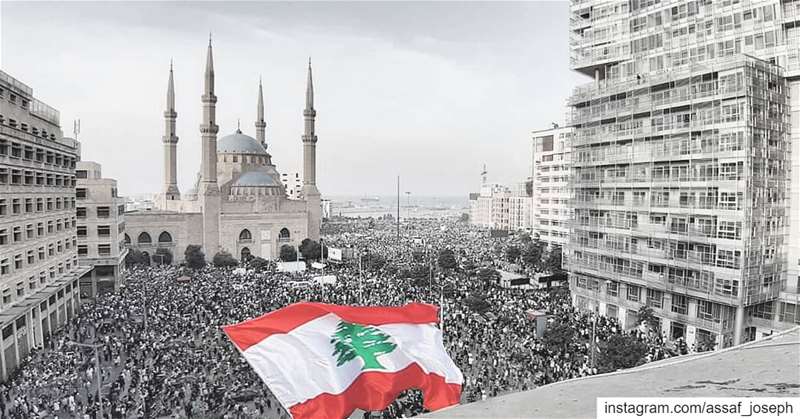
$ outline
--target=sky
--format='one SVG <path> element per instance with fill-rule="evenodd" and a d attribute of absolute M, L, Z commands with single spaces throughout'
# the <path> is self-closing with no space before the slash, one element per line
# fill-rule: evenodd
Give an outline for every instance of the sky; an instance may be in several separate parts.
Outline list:
<path fill-rule="evenodd" d="M 178 145 L 178 180 L 181 191 L 190 189 L 200 165 L 201 97 L 206 48 L 210 31 L 213 38 L 219 137 L 235 132 L 239 120 L 243 132 L 254 137 L 258 80 L 263 79 L 268 149 L 280 172 L 301 171 L 304 94 L 308 56 L 312 58 L 317 116 L 317 185 L 324 195 L 394 195 L 399 174 L 402 190 L 416 196 L 463 196 L 479 189 L 481 168 L 486 163 L 489 180 L 502 183 L 523 182 L 530 172 L 531 131 L 547 128 L 552 122 L 563 123 L 566 99 L 575 85 L 589 82 L 568 68 L 568 2 L 463 3 L 405 2 L 280 3 L 276 2 L 0 2 L 0 68 L 33 88 L 35 97 L 60 110 L 63 134 L 72 136 L 74 118 L 81 119 L 82 159 L 102 163 L 104 176 L 117 179 L 121 195 L 159 192 L 162 186 L 164 109 L 170 59 L 174 62 Z"/>

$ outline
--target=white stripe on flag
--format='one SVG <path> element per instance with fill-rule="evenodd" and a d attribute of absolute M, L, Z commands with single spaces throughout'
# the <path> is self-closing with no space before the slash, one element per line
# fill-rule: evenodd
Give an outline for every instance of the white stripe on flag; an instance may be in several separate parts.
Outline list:
<path fill-rule="evenodd" d="M 362 362 L 358 357 L 337 367 L 333 344 L 329 343 L 341 319 L 333 314 L 328 314 L 304 324 L 285 334 L 272 335 L 243 351 L 244 357 L 281 403 L 286 408 L 313 398 L 323 393 L 338 394 L 346 390 L 361 372 Z M 415 324 L 400 323 L 374 326 L 392 337 L 391 341 L 397 345 L 397 349 L 388 354 L 379 356 L 378 360 L 385 369 L 375 371 L 396 372 L 415 362 L 427 373 L 435 373 L 444 377 L 446 382 L 456 384 L 464 383 L 462 374 L 443 349 L 441 331 L 432 324 Z"/>

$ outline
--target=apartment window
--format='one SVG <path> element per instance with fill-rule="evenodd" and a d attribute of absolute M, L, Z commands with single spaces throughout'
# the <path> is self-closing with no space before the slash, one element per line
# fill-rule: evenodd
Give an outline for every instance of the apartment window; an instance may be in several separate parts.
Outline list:
<path fill-rule="evenodd" d="M 44 224 L 45 223 L 40 222 L 38 223 L 37 224 L 37 236 L 40 237 L 45 235 Z"/>
<path fill-rule="evenodd" d="M 609 281 L 611 282 L 606 283 L 606 293 L 608 296 L 615 297 L 619 296 L 619 282 Z"/>
<path fill-rule="evenodd" d="M 651 307 L 656 308 L 662 308 L 663 302 L 663 292 L 658 290 L 651 289 L 647 289 L 647 297 L 646 304 Z"/>
<path fill-rule="evenodd" d="M 636 302 L 640 301 L 641 292 L 641 288 L 638 286 L 628 284 L 627 289 L 627 300 L 631 301 Z"/>
<path fill-rule="evenodd" d="M 30 213 L 33 212 L 33 199 L 31 198 L 26 198 L 25 201 L 25 211 L 26 213 Z"/>
<path fill-rule="evenodd" d="M 111 254 L 111 245 L 109 244 L 99 244 L 98 247 L 98 254 L 102 256 L 107 256 Z"/>
<path fill-rule="evenodd" d="M 22 241 L 22 232 L 21 227 L 17 226 L 13 227 L 13 231 L 12 235 L 13 239 L 14 242 L 18 242 Z"/>
<path fill-rule="evenodd" d="M 76 188 L 76 198 L 79 199 L 83 199 L 87 198 L 87 189 L 85 188 Z"/>
<path fill-rule="evenodd" d="M 7 215 L 7 201 L 4 199 L 0 199 L 0 216 L 4 216 Z"/>
<path fill-rule="evenodd" d="M 10 274 L 10 260 L 7 258 L 0 260 L 0 274 L 5 275 Z"/>
<path fill-rule="evenodd" d="M 79 256 L 86 256 L 88 253 L 88 246 L 86 245 L 78 245 L 77 250 L 78 257 Z"/>
<path fill-rule="evenodd" d="M 740 240 L 741 238 L 741 222 L 724 221 L 720 221 L 718 227 L 718 237 L 723 239 Z"/>
<path fill-rule="evenodd" d="M 687 296 L 683 295 L 673 294 L 672 299 L 671 311 L 675 313 L 686 315 L 688 312 L 688 300 Z"/>
<path fill-rule="evenodd" d="M 31 265 L 35 263 L 35 254 L 33 250 L 28 250 L 27 253 L 27 262 L 30 266 Z"/>
<path fill-rule="evenodd" d="M 14 268 L 17 270 L 21 270 L 23 266 L 23 258 L 22 254 L 18 254 L 14 256 Z"/>
<path fill-rule="evenodd" d="M 697 311 L 696 316 L 699 318 L 712 321 L 719 322 L 721 318 L 721 311 L 720 306 L 710 301 L 702 300 L 699 299 L 697 302 Z"/>
<path fill-rule="evenodd" d="M 6 229 L 0 229 L 0 245 L 5 245 L 9 243 L 9 237 L 8 230 Z"/>
<path fill-rule="evenodd" d="M 35 238 L 35 232 L 33 224 L 27 224 L 26 227 L 26 237 L 27 239 L 31 239 Z"/>
<path fill-rule="evenodd" d="M 106 225 L 102 226 L 98 226 L 97 229 L 97 233 L 99 237 L 109 237 L 110 235 L 110 226 Z"/>
<path fill-rule="evenodd" d="M 85 219 L 87 215 L 87 208 L 83 207 L 80 207 L 76 208 L 76 217 L 79 219 Z"/>
<path fill-rule="evenodd" d="M 20 199 L 13 199 L 12 202 L 12 213 L 15 214 L 20 214 L 21 212 L 21 203 Z"/>
<path fill-rule="evenodd" d="M 75 174 L 76 178 L 81 179 L 85 179 L 89 176 L 87 176 L 88 172 L 85 170 L 76 170 Z"/>
<path fill-rule="evenodd" d="M 98 218 L 108 218 L 110 215 L 110 208 L 105 206 L 101 206 L 103 207 L 97 207 L 97 214 Z"/>
<path fill-rule="evenodd" d="M 36 211 L 39 212 L 43 212 L 44 210 L 44 199 L 42 198 L 37 198 L 36 203 Z"/>
<path fill-rule="evenodd" d="M 85 226 L 77 226 L 76 231 L 77 236 L 82 238 L 87 236 L 87 227 Z"/>
<path fill-rule="evenodd" d="M 606 316 L 610 318 L 617 318 L 618 316 L 618 308 L 616 305 L 610 304 L 606 304 Z"/>

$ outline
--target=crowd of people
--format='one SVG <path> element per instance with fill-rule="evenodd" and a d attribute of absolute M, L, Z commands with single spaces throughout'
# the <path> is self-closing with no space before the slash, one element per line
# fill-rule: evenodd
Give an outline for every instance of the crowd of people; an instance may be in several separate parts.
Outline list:
<path fill-rule="evenodd" d="M 83 305 L 79 314 L 41 348 L 35 348 L 10 379 L 0 387 L 0 418 L 128 418 L 153 417 L 286 418 L 290 417 L 222 332 L 221 326 L 237 323 L 300 301 L 317 301 L 337 304 L 394 306 L 419 301 L 442 305 L 445 349 L 465 375 L 462 403 L 529 389 L 553 382 L 597 373 L 590 361 L 592 334 L 601 342 L 613 335 L 625 333 L 614 319 L 599 318 L 592 333 L 593 317 L 572 307 L 568 291 L 513 288 L 483 283 L 466 266 L 497 267 L 504 248 L 517 238 L 496 239 L 457 220 L 417 220 L 405 224 L 399 234 L 392 223 L 379 220 L 350 220 L 323 224 L 324 245 L 350 250 L 342 263 L 329 263 L 324 274 L 337 276 L 336 284 L 318 284 L 310 280 L 314 273 L 282 273 L 271 267 L 264 269 L 206 267 L 195 271 L 181 266 L 134 266 L 125 271 L 126 282 L 117 293 L 105 295 Z M 528 315 L 530 309 L 548 313 L 550 320 L 574 329 L 576 338 L 568 346 L 553 348 L 545 344 Z M 417 391 L 407 391 L 383 412 L 365 413 L 365 417 L 396 418 L 413 416 L 422 412 L 422 395 Z M 648 361 L 669 356 L 656 336 L 635 331 L 648 348 Z M 443 269 L 436 266 L 435 254 L 447 248 L 457 256 L 460 268 Z M 486 307 L 477 311 L 464 302 L 469 298 L 480 298 Z M 427 268 L 428 275 L 422 277 L 409 274 L 414 266 Z M 424 258 L 411 256 L 424 248 Z M 103 396 L 98 404 L 98 381 Z M 97 347 L 77 346 L 73 341 Z"/>

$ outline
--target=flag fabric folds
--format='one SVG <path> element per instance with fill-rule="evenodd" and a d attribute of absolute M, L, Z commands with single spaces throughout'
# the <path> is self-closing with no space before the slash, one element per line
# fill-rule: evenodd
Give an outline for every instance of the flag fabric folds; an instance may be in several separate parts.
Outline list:
<path fill-rule="evenodd" d="M 380 411 L 387 407 L 402 391 L 413 388 L 422 389 L 425 409 L 436 410 L 459 403 L 463 375 L 444 350 L 441 331 L 435 325 L 438 321 L 438 307 L 429 304 L 414 303 L 399 307 L 354 307 L 315 303 L 297 303 L 241 323 L 222 327 L 226 334 L 279 401 L 294 418 L 345 418 L 355 410 Z"/>

